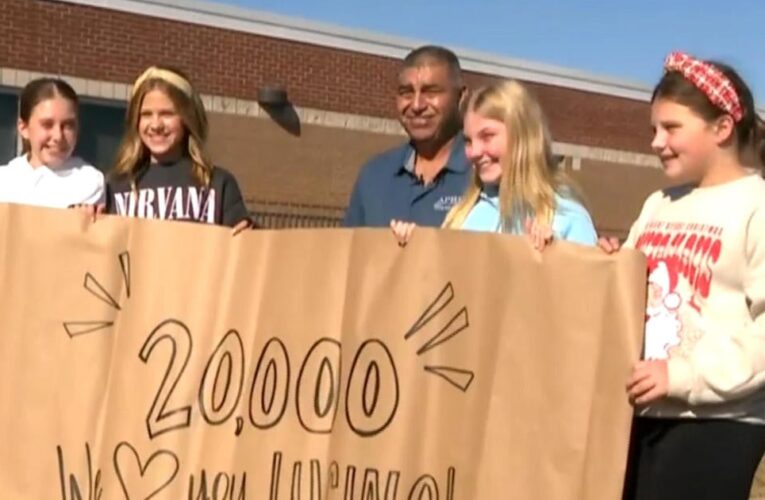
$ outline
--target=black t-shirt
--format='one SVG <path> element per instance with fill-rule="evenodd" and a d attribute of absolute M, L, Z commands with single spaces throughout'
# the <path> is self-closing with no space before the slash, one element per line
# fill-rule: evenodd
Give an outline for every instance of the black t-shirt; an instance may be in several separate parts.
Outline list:
<path fill-rule="evenodd" d="M 214 167 L 209 188 L 200 186 L 192 174 L 192 162 L 185 158 L 175 163 L 147 165 L 140 170 L 136 178 L 137 192 L 132 191 L 128 176 L 121 176 L 108 179 L 106 187 L 106 213 L 119 215 L 155 219 L 192 221 L 233 227 L 241 221 L 250 217 L 236 180 L 231 173 L 220 167 Z"/>

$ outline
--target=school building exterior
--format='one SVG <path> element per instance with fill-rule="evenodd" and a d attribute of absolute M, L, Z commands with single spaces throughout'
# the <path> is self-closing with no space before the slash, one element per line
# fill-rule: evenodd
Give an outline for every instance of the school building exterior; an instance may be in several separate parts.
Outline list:
<path fill-rule="evenodd" d="M 210 149 L 216 163 L 235 173 L 250 208 L 267 227 L 337 225 L 346 205 L 359 168 L 369 157 L 406 139 L 396 119 L 394 101 L 396 74 L 400 59 L 411 49 L 428 41 L 416 41 L 340 28 L 213 3 L 191 0 L 3 0 L 0 18 L 0 163 L 4 163 L 19 151 L 15 128 L 19 91 L 30 79 L 47 74 L 65 77 L 82 97 L 82 131 L 77 153 L 107 171 L 122 132 L 126 99 L 132 81 L 150 64 L 169 64 L 186 72 L 203 95 L 211 125 Z M 592 76 L 581 72 L 457 49 L 470 88 L 507 76 L 524 81 L 541 101 L 566 170 L 582 187 L 600 232 L 624 236 L 647 194 L 665 182 L 658 162 L 650 153 L 649 89 L 635 84 Z M 286 90 L 287 104 L 272 103 L 274 87 Z"/>

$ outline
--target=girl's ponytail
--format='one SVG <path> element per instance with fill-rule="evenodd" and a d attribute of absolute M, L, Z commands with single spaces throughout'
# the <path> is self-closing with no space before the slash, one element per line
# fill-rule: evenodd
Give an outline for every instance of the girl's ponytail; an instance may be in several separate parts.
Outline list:
<path fill-rule="evenodd" d="M 754 150 L 755 158 L 759 161 L 759 165 L 765 174 L 765 121 L 759 115 L 755 115 L 755 126 L 753 131 L 752 146 Z"/>

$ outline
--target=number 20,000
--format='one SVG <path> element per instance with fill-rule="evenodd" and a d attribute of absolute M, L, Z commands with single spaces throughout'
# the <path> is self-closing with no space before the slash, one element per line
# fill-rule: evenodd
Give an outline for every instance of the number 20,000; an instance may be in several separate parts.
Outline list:
<path fill-rule="evenodd" d="M 345 416 L 349 426 L 358 436 L 367 437 L 379 434 L 393 421 L 399 403 L 399 383 L 395 364 L 388 348 L 379 339 L 369 339 L 362 343 L 357 350 L 350 369 L 345 391 Z M 301 426 L 310 433 L 330 433 L 334 426 L 342 391 L 341 374 L 342 346 L 336 339 L 322 338 L 313 344 L 304 357 L 292 389 L 297 416 Z M 159 324 L 148 336 L 139 353 L 139 358 L 146 364 L 158 346 L 165 345 L 171 349 L 168 364 L 146 419 L 149 437 L 153 438 L 170 431 L 190 427 L 192 419 L 192 405 L 170 407 L 170 401 L 187 367 L 193 348 L 192 336 L 187 326 L 173 318 Z M 239 405 L 245 386 L 245 355 L 243 343 L 237 330 L 228 330 L 208 359 L 200 381 L 197 402 L 201 416 L 209 425 L 222 425 L 231 418 Z M 292 378 L 290 358 L 283 341 L 273 336 L 266 343 L 260 352 L 249 386 L 248 418 L 253 427 L 264 430 L 274 427 L 282 421 L 290 401 Z"/>

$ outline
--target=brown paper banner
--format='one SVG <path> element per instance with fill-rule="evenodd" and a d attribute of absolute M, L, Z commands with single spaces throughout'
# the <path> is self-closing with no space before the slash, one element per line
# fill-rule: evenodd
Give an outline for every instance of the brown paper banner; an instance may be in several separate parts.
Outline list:
<path fill-rule="evenodd" d="M 643 326 L 645 265 L 641 255 L 626 251 L 610 258 L 599 251 L 558 242 L 540 256 L 520 237 L 420 229 L 403 250 L 386 230 L 331 230 L 255 231 L 233 238 L 227 228 L 107 217 L 92 224 L 82 213 L 0 205 L 0 499 L 200 499 L 317 500 L 616 499 L 623 480 L 631 411 L 624 393 L 624 382 L 639 352 Z"/>

